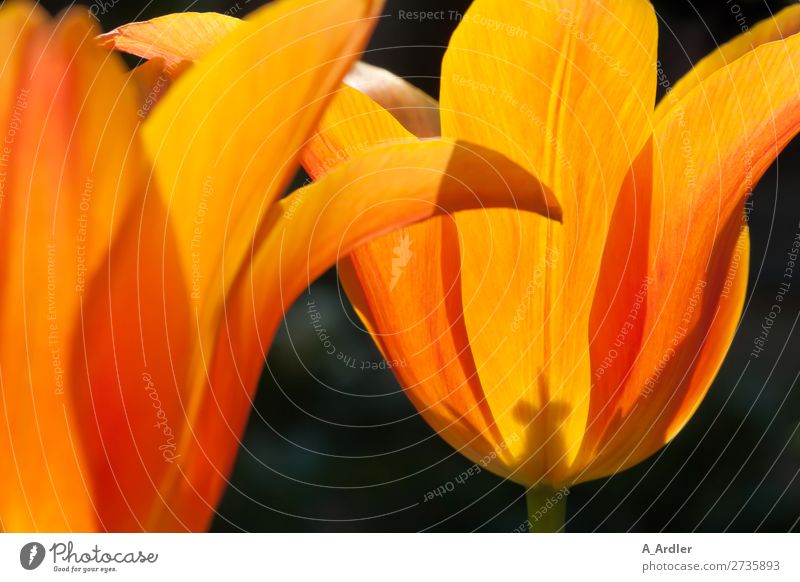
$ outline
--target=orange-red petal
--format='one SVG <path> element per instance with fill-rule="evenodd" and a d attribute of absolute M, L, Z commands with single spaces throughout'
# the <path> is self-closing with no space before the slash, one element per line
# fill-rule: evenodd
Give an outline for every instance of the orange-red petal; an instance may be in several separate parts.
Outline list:
<path fill-rule="evenodd" d="M 114 413 L 88 391 L 81 316 L 92 309 L 87 299 L 91 282 L 102 268 L 121 220 L 141 193 L 149 171 L 136 144 L 136 95 L 121 62 L 93 43 L 95 31 L 88 14 L 72 10 L 53 23 L 26 3 L 0 8 L 0 22 L 13 28 L 1 36 L 15 39 L 10 51 L 3 53 L 10 73 L 2 75 L 5 144 L 3 194 L 0 198 L 1 273 L 0 297 L 3 329 L 0 335 L 0 371 L 2 383 L 0 446 L 4 478 L 0 504 L 0 521 L 7 530 L 84 531 L 119 527 L 127 519 L 103 502 L 115 484 L 97 479 L 108 467 L 95 425 Z M 152 502 L 153 490 L 140 475 L 125 484 L 132 504 L 140 505 Z M 150 427 L 150 418 L 131 414 L 130 423 L 139 429 Z M 95 386 L 102 394 L 115 388 L 100 382 Z"/>
<path fill-rule="evenodd" d="M 764 44 L 790 37 L 800 31 L 800 5 L 794 5 L 783 9 L 773 17 L 763 20 L 751 29 L 745 31 L 719 47 L 693 66 L 669 91 L 656 108 L 655 121 L 659 121 L 668 114 L 670 109 L 677 104 L 693 89 L 714 73 L 760 46 Z"/>
<path fill-rule="evenodd" d="M 636 358 L 623 357 L 627 367 L 619 385 L 605 390 L 616 395 L 597 420 L 604 425 L 603 436 L 592 443 L 595 459 L 581 479 L 592 478 L 623 469 L 647 457 L 673 437 L 689 419 L 707 391 L 731 343 L 745 295 L 749 248 L 742 207 L 746 195 L 786 144 L 800 131 L 800 58 L 800 35 L 782 41 L 763 45 L 700 82 L 665 116 L 657 130 L 653 148 L 652 195 L 643 238 L 634 237 L 607 252 L 610 261 L 629 254 L 629 248 L 646 244 L 648 285 L 645 311 L 635 326 L 640 327 L 641 345 L 624 345 L 622 350 L 636 350 Z M 599 296 L 594 300 L 601 305 L 610 298 Z"/>

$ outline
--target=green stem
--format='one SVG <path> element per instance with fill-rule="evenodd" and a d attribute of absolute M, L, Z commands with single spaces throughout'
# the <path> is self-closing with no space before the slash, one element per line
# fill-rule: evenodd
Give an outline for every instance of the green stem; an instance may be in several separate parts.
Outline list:
<path fill-rule="evenodd" d="M 529 489 L 526 494 L 529 529 L 530 533 L 556 533 L 565 531 L 566 499 L 568 493 L 566 489 L 557 490 L 548 485 L 540 485 Z"/>

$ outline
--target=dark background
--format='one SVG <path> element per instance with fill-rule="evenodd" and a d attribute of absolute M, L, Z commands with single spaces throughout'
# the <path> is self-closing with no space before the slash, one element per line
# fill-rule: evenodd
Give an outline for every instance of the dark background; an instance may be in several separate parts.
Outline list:
<path fill-rule="evenodd" d="M 513 531 L 526 517 L 522 488 L 484 471 L 459 484 L 454 479 L 471 465 L 432 432 L 403 395 L 390 372 L 353 370 L 325 352 L 311 325 L 306 305 L 313 298 L 336 348 L 359 362 L 381 360 L 368 335 L 361 331 L 331 272 L 314 285 L 308 297 L 300 298 L 274 342 L 236 467 L 212 528 L 216 531 Z M 750 291 L 742 323 L 722 371 L 696 416 L 674 441 L 653 458 L 620 475 L 574 487 L 568 499 L 568 531 L 800 531 L 800 392 L 796 383 L 800 364 L 800 334 L 795 328 L 800 310 L 800 279 L 794 282 L 760 359 L 750 361 L 749 352 L 780 284 L 787 249 L 793 240 L 800 218 L 800 143 L 792 144 L 759 184 L 753 197 Z M 664 69 L 673 84 L 693 63 L 718 45 L 790 2 L 755 0 L 691 2 L 667 0 L 654 2 L 660 17 L 660 54 Z M 386 67 L 437 97 L 440 60 L 456 21 L 412 22 L 397 19 L 397 10 L 465 10 L 469 1 L 390 0 L 364 60 Z M 242 17 L 264 1 L 237 2 L 172 0 L 146 3 L 97 1 L 95 10 L 105 31 L 125 22 L 183 10 L 226 12 Z M 454 491 L 423 504 L 425 494 L 451 481 Z M 42 4 L 55 11 L 69 3 L 47 1 Z"/>

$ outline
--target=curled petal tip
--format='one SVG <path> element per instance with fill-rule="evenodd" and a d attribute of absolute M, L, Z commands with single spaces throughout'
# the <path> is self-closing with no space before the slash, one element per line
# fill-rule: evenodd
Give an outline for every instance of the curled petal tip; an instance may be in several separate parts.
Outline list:
<path fill-rule="evenodd" d="M 95 39 L 97 43 L 108 48 L 115 48 L 116 44 L 116 39 L 119 35 L 119 29 L 115 29 L 113 30 L 96 36 Z"/>
<path fill-rule="evenodd" d="M 367 95 L 388 111 L 410 132 L 420 138 L 436 137 L 441 135 L 438 102 L 427 94 L 403 79 L 384 69 L 359 61 L 346 76 L 345 83 Z"/>

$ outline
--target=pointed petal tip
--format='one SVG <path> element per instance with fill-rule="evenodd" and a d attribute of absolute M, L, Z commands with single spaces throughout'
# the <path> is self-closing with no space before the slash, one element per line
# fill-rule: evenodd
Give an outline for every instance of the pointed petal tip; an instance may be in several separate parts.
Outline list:
<path fill-rule="evenodd" d="M 120 34 L 119 29 L 120 28 L 116 28 L 111 31 L 95 36 L 95 41 L 102 46 L 113 49 L 116 48 L 116 40 Z"/>
<path fill-rule="evenodd" d="M 147 59 L 162 57 L 170 69 L 176 67 L 185 61 L 192 62 L 197 61 L 226 36 L 238 28 L 243 21 L 226 15 L 212 12 L 203 13 L 191 12 L 183 12 L 158 17 L 153 19 L 128 23 L 96 37 L 97 42 L 104 46 Z"/>

